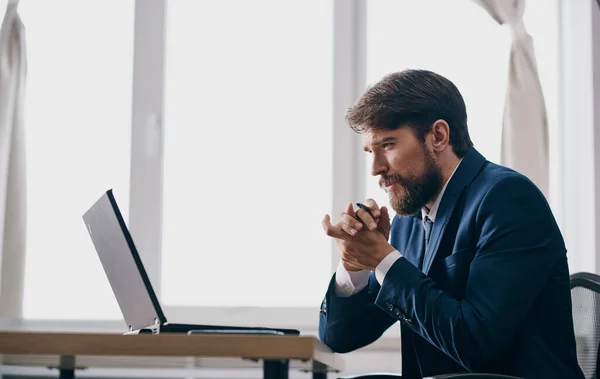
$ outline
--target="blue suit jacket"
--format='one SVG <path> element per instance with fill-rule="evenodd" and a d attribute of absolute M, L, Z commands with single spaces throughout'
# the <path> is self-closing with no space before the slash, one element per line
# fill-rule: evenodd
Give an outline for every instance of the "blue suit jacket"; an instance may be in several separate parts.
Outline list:
<path fill-rule="evenodd" d="M 568 267 L 563 239 L 544 196 L 531 181 L 517 172 L 489 162 L 472 147 L 466 154 L 448 184 L 440 203 L 422 267 L 418 267 L 416 256 L 425 243 L 421 216 L 395 217 L 391 225 L 390 243 L 404 255 L 394 263 L 380 287 L 372 272 L 367 287 L 357 294 L 346 298 L 336 296 L 334 276 L 322 304 L 319 331 L 321 340 L 336 352 L 350 352 L 373 342 L 396 321 L 401 321 L 402 361 L 403 378 L 409 379 L 445 373 L 466 372 L 504 373 L 526 378 L 557 379 L 584 378 L 577 362 L 572 315 Z"/>

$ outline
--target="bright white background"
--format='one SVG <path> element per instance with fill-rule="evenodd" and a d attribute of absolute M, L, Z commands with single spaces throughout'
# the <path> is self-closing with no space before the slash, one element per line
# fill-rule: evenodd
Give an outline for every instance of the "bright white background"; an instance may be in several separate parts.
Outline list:
<path fill-rule="evenodd" d="M 25 318 L 63 319 L 94 319 L 121 318 L 120 313 L 81 217 L 85 211 L 106 190 L 112 187 L 126 219 L 129 212 L 129 190 L 133 30 L 134 0 L 114 0 L 92 1 L 67 0 L 49 1 L 22 1 L 19 8 L 26 30 L 28 72 L 25 111 L 27 178 L 27 243 L 24 312 Z"/>
<path fill-rule="evenodd" d="M 165 304 L 203 306 L 317 307 L 330 274 L 331 248 L 329 240 L 323 236 L 320 220 L 331 209 L 332 173 L 332 76 L 333 2 L 320 0 L 289 3 L 272 0 L 207 2 L 193 0 L 168 2 L 166 53 L 164 181 L 162 269 L 162 297 Z"/>

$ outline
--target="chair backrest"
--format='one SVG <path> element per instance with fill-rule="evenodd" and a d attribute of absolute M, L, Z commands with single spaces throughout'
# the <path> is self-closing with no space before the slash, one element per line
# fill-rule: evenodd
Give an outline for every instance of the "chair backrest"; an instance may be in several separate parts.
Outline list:
<path fill-rule="evenodd" d="M 575 335 L 576 339 L 578 361 L 586 379 L 596 379 L 600 362 L 598 358 L 600 341 L 600 276 L 595 274 L 582 272 L 574 274 L 570 276 L 573 315 Z"/>

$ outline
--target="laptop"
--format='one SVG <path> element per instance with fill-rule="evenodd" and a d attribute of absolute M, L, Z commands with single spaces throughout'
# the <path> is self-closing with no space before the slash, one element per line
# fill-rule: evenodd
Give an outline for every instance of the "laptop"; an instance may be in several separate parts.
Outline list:
<path fill-rule="evenodd" d="M 299 330 L 290 329 L 220 325 L 185 324 L 168 322 L 153 288 L 113 194 L 111 188 L 99 198 L 83 216 L 87 228 L 128 328 L 126 334 L 149 333 L 180 333 L 259 334 L 288 335 L 300 335 Z"/>

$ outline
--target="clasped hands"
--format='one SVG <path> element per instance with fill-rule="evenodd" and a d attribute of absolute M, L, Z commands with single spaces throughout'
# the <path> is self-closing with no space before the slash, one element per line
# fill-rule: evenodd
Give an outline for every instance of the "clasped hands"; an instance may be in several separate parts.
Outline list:
<path fill-rule="evenodd" d="M 384 205 L 381 209 L 373 199 L 368 199 L 364 203 L 369 209 L 373 217 L 365 210 L 359 208 L 355 211 L 352 203 L 348 204 L 337 223 L 333 226 L 329 214 L 325 215 L 322 224 L 326 234 L 335 239 L 342 262 L 346 270 L 351 271 L 367 270 L 374 271 L 379 264 L 387 255 L 395 250 L 388 242 L 390 230 L 390 218 L 388 210 Z"/>

